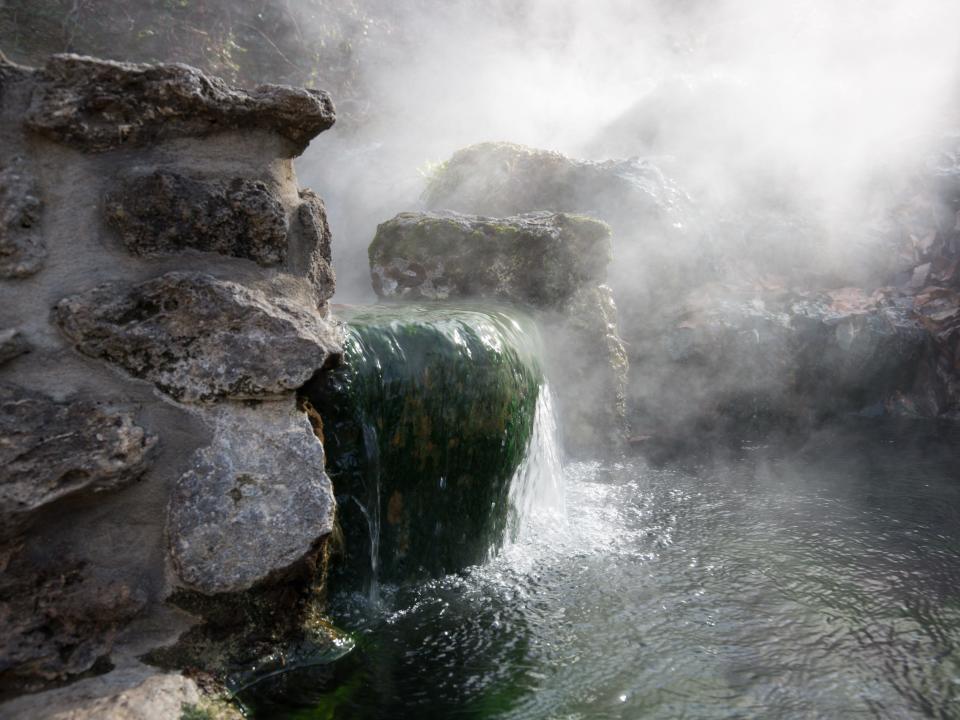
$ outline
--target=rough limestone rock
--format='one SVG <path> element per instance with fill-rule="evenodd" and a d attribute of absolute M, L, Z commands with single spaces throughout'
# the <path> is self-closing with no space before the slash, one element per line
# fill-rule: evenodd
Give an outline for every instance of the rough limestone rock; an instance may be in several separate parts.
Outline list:
<path fill-rule="evenodd" d="M 80 352 L 115 363 L 133 376 L 151 381 L 161 390 L 181 402 L 200 402 L 221 398 L 248 399 L 281 396 L 301 387 L 319 369 L 339 362 L 342 352 L 335 329 L 316 313 L 282 296 L 269 297 L 262 291 L 200 273 L 173 272 L 137 285 L 105 284 L 84 293 L 61 300 L 54 309 L 54 319 Z"/>
<path fill-rule="evenodd" d="M 378 296 L 409 300 L 438 300 L 469 297 L 497 299 L 542 308 L 559 308 L 569 300 L 582 285 L 603 282 L 610 257 L 609 227 L 600 222 L 584 217 L 559 213 L 537 213 L 497 219 L 441 212 L 437 213 L 402 213 L 379 226 L 369 251 L 373 287 Z"/>
<path fill-rule="evenodd" d="M 0 579 L 0 699 L 11 693 L 41 689 L 48 682 L 62 682 L 73 676 L 103 667 L 115 641 L 118 631 L 143 609 L 146 599 L 124 582 L 97 577 L 87 563 L 70 558 L 60 558 L 55 568 L 34 568 L 21 554 L 6 565 Z M 7 717 L 6 708 L 0 707 L 0 716 Z M 34 709 L 34 717 L 47 717 Z"/>
<path fill-rule="evenodd" d="M 32 101 L 24 120 L 25 128 L 45 137 L 86 151 L 97 152 L 122 147 L 142 146 L 171 138 L 205 136 L 230 130 L 263 129 L 277 133 L 291 142 L 291 156 L 301 153 L 311 138 L 335 124 L 335 111 L 330 96 L 324 91 L 266 84 L 250 91 L 230 87 L 220 79 L 208 77 L 195 68 L 183 65 L 144 65 L 107 61 L 73 55 L 54 55 L 37 75 Z"/>
<path fill-rule="evenodd" d="M 298 218 L 303 236 L 303 244 L 309 256 L 307 260 L 308 276 L 314 288 L 318 307 L 325 309 L 328 301 L 333 295 L 336 279 L 332 264 L 331 242 L 332 238 L 325 207 L 321 198 L 308 188 L 300 191 L 299 195 L 302 202 L 297 211 Z"/>
<path fill-rule="evenodd" d="M 30 351 L 30 344 L 19 329 L 15 328 L 9 328 L 7 329 L 0 329 L 0 365 Z"/>
<path fill-rule="evenodd" d="M 5 384 L 0 386 L 0 516 L 3 528 L 0 536 L 19 531 L 25 518 L 63 497 L 82 491 L 100 492 L 117 489 L 137 480 L 147 469 L 156 438 L 137 425 L 130 414 L 111 408 L 102 402 L 80 399 L 58 402 L 42 394 Z"/>
<path fill-rule="evenodd" d="M 179 720 L 192 717 L 221 720 L 215 715 L 202 715 L 199 710 L 205 703 L 196 682 L 182 675 L 173 673 L 158 673 L 145 667 L 114 672 L 107 676 L 87 679 L 47 694 L 43 717 L 47 720 Z M 0 708 L 8 720 L 37 720 L 37 706 L 21 700 L 12 702 Z M 197 713 L 193 717 L 188 712 L 191 708 Z"/>
<path fill-rule="evenodd" d="M 15 157 L 8 160 L 0 159 L 0 278 L 24 278 L 38 272 L 44 264 L 47 254 L 46 246 L 37 229 L 42 208 L 37 182 L 30 173 L 23 158 Z"/>
<path fill-rule="evenodd" d="M 170 500 L 168 523 L 171 557 L 181 581 L 188 588 L 209 594 L 247 590 L 276 573 L 281 573 L 304 560 L 332 530 L 335 504 L 332 485 L 324 470 L 324 451 L 305 414 L 297 411 L 292 401 L 268 403 L 252 409 L 230 404 L 219 409 L 213 443 L 196 454 L 191 468 L 180 478 Z"/>
<path fill-rule="evenodd" d="M 277 265 L 285 259 L 287 247 L 287 222 L 285 210 L 275 191 L 263 182 L 241 178 L 209 180 L 195 179 L 167 170 L 158 170 L 146 175 L 125 177 L 106 198 L 104 210 L 107 222 L 117 230 L 125 247 L 135 255 L 171 254 L 191 249 L 253 260 L 264 266 Z"/>

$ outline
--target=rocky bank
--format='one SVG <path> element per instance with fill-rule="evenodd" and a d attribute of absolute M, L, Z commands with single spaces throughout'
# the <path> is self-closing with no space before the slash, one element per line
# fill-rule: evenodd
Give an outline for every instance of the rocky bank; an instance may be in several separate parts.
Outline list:
<path fill-rule="evenodd" d="M 0 63 L 0 517 L 0 696 L 2 717 L 179 717 L 182 708 L 202 702 L 196 681 L 172 672 L 185 667 L 225 668 L 287 638 L 322 634 L 316 621 L 335 506 L 321 442 L 297 401 L 297 388 L 342 361 L 341 332 L 326 310 L 334 288 L 328 227 L 321 198 L 297 185 L 292 159 L 336 119 L 331 99 L 325 92 L 272 85 L 243 91 L 182 65 L 133 65 L 60 54 L 38 69 Z M 227 636 L 244 639 L 228 646 L 217 640 Z"/>

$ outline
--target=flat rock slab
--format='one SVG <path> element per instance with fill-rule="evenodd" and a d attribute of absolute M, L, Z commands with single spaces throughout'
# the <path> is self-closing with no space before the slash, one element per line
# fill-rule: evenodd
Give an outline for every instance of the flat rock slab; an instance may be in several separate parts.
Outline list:
<path fill-rule="evenodd" d="M 581 216 L 543 212 L 503 218 L 491 218 L 447 212 L 431 213 L 402 213 L 379 226 L 369 250 L 373 286 L 378 296 L 414 300 L 439 300 L 451 298 L 487 298 L 519 303 L 537 308 L 561 308 L 582 287 L 603 282 L 610 257 L 610 230 L 604 223 Z"/>
<path fill-rule="evenodd" d="M 117 190 L 106 195 L 104 210 L 108 224 L 116 229 L 124 246 L 135 255 L 171 254 L 190 249 L 249 259 L 265 266 L 277 265 L 285 259 L 287 247 L 287 223 L 286 212 L 275 191 L 260 181 L 237 178 L 228 181 L 194 179 L 171 171 L 156 171 L 150 174 L 122 178 Z"/>
<path fill-rule="evenodd" d="M 5 384 L 0 386 L 0 517 L 4 523 L 1 535 L 16 532 L 27 516 L 61 498 L 82 491 L 102 492 L 124 486 L 138 479 L 147 468 L 156 439 L 135 423 L 131 414 L 108 407 L 107 403 L 78 399 L 60 402 L 39 393 Z"/>
<path fill-rule="evenodd" d="M 0 278 L 23 278 L 34 274 L 40 270 L 48 256 L 46 246 L 37 231 L 42 207 L 38 185 L 22 158 L 11 158 L 0 164 Z"/>
<path fill-rule="evenodd" d="M 287 395 L 304 384 L 319 368 L 337 364 L 342 355 L 337 328 L 324 320 L 317 312 L 284 298 L 201 273 L 173 272 L 137 285 L 105 284 L 84 293 L 61 300 L 54 309 L 54 320 L 82 353 L 114 363 L 136 377 L 153 382 L 159 390 L 182 402 L 203 402 L 220 398 L 251 399 Z"/>
<path fill-rule="evenodd" d="M 332 485 L 324 470 L 324 451 L 305 414 L 297 411 L 292 401 L 268 403 L 252 408 L 234 404 L 218 407 L 213 442 L 195 455 L 191 468 L 179 480 L 170 500 L 168 524 L 171 557 L 184 586 L 208 594 L 247 590 L 274 574 L 293 568 L 317 549 L 320 541 L 332 531 L 335 505 Z"/>
<path fill-rule="evenodd" d="M 230 130 L 261 129 L 275 132 L 291 142 L 291 156 L 300 154 L 311 139 L 335 123 L 335 111 L 330 95 L 323 91 L 266 84 L 250 91 L 234 88 L 191 67 L 177 64 L 147 65 L 107 61 L 66 54 L 52 56 L 43 69 L 35 73 L 36 86 L 24 123 L 26 128 L 49 139 L 86 151 L 95 152 L 123 147 L 142 146 L 166 139 L 203 136 Z"/>

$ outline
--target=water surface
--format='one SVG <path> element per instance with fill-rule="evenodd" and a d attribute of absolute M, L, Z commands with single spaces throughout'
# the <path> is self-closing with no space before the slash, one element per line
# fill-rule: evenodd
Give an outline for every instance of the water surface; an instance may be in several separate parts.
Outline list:
<path fill-rule="evenodd" d="M 329 718 L 732 718 L 960 717 L 960 432 L 926 424 L 869 424 L 825 430 L 792 447 L 745 443 L 722 455 L 689 460 L 683 466 L 651 467 L 641 461 L 569 464 L 564 471 L 564 503 L 542 503 L 518 539 L 489 563 L 415 587 L 384 587 L 376 604 L 360 594 L 333 597 L 331 610 L 338 623 L 355 634 L 357 649 L 333 665 L 299 670 L 265 681 L 243 695 L 256 717 Z"/>

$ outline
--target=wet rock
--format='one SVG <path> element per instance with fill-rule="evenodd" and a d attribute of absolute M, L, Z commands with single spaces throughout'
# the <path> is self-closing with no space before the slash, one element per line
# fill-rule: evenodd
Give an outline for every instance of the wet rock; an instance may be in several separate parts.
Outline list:
<path fill-rule="evenodd" d="M 107 195 L 104 208 L 107 222 L 117 230 L 124 245 L 132 254 L 141 255 L 176 253 L 188 249 L 211 252 L 253 260 L 264 266 L 276 265 L 285 259 L 287 247 L 287 223 L 285 210 L 275 192 L 263 182 L 238 178 L 230 180 L 198 180 L 170 171 L 156 171 L 148 175 L 123 178 L 117 190 Z"/>
<path fill-rule="evenodd" d="M 374 288 L 379 297 L 415 300 L 441 300 L 451 298 L 487 298 L 519 303 L 537 308 L 559 308 L 566 304 L 583 285 L 603 282 L 610 257 L 609 228 L 603 223 L 580 216 L 557 213 L 535 213 L 499 219 L 441 212 L 437 213 L 403 213 L 380 225 L 368 251 Z"/>
<path fill-rule="evenodd" d="M 307 266 L 307 275 L 314 288 L 318 307 L 324 310 L 335 289 L 335 276 L 332 264 L 331 246 L 332 234 L 329 227 L 325 207 L 320 197 L 310 190 L 301 190 L 299 194 L 302 202 L 297 211 L 305 248 L 308 255 Z"/>
<path fill-rule="evenodd" d="M 186 65 L 144 65 L 107 61 L 73 55 L 54 55 L 35 76 L 36 86 L 24 123 L 26 128 L 49 139 L 93 152 L 123 147 L 142 146 L 171 138 L 204 136 L 229 130 L 260 129 L 275 132 L 290 141 L 290 156 L 300 154 L 312 138 L 333 125 L 336 115 L 330 96 L 323 91 L 265 84 L 251 91 L 237 89 Z"/>
<path fill-rule="evenodd" d="M 242 591 L 291 569 L 317 550 L 320 542 L 332 531 L 335 505 L 331 483 L 324 471 L 324 450 L 304 413 L 296 411 L 292 401 L 270 403 L 251 408 L 231 404 L 218 409 L 212 445 L 197 452 L 190 469 L 178 481 L 169 502 L 168 529 L 171 556 L 179 578 L 185 587 L 207 594 Z"/>
<path fill-rule="evenodd" d="M 0 577 L 0 697 L 18 693 L 36 691 L 84 673 L 105 672 L 110 666 L 108 658 L 118 631 L 143 609 L 145 602 L 143 595 L 121 582 L 97 578 L 87 563 L 68 559 L 54 568 L 38 569 L 22 558 L 16 558 Z"/>
<path fill-rule="evenodd" d="M 9 328 L 0 330 L 0 365 L 1 365 L 19 356 L 30 351 L 30 345 L 20 330 L 15 328 Z"/>
<path fill-rule="evenodd" d="M 117 489 L 137 480 L 147 469 L 156 438 L 137 425 L 130 414 L 113 408 L 102 402 L 78 399 L 60 402 L 41 394 L 9 385 L 0 385 L 0 514 L 3 530 L 0 535 L 13 534 L 21 529 L 27 518 L 37 511 L 64 497 L 81 491 L 100 492 Z"/>
<path fill-rule="evenodd" d="M 202 273 L 173 272 L 137 285 L 105 284 L 84 293 L 61 300 L 54 309 L 54 320 L 82 353 L 114 363 L 132 375 L 153 382 L 161 391 L 182 402 L 210 401 L 219 398 L 250 399 L 284 395 L 303 385 L 320 368 L 338 363 L 341 353 L 336 329 L 315 312 L 279 295 L 275 296 Z"/>
<path fill-rule="evenodd" d="M 0 166 L 0 278 L 23 278 L 38 272 L 44 264 L 47 254 L 46 245 L 38 233 L 42 205 L 37 183 L 28 170 L 23 158 L 13 158 Z"/>

